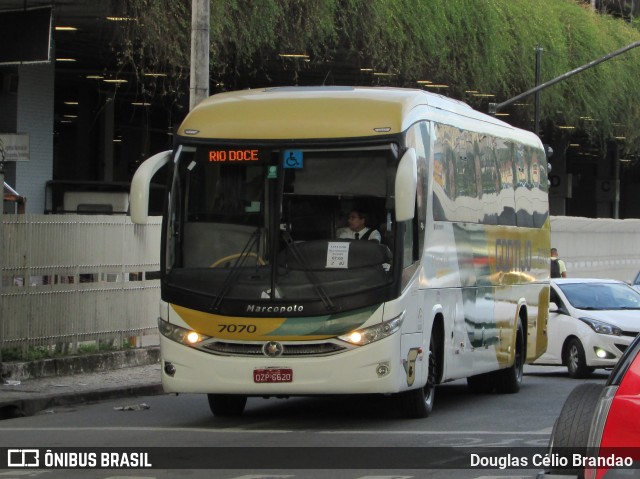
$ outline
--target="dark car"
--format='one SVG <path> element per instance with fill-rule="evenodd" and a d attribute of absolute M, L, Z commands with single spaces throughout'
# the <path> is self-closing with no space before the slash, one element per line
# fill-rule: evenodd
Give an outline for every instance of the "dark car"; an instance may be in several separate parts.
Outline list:
<path fill-rule="evenodd" d="M 589 383 L 578 385 L 567 398 L 559 416 L 554 425 L 550 441 L 550 454 L 556 454 L 567 459 L 567 466 L 558 466 L 538 475 L 539 479 L 551 479 L 562 475 L 589 479 L 640 478 L 640 334 L 634 340 L 611 373 L 605 385 Z M 575 460 L 575 454 L 585 458 L 586 467 L 580 466 L 581 460 Z"/>

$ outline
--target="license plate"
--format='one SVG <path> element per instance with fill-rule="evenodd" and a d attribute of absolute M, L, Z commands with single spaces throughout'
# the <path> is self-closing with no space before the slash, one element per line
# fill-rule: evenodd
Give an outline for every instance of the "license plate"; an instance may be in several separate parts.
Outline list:
<path fill-rule="evenodd" d="M 267 368 L 263 369 L 254 369 L 253 374 L 255 383 L 285 383 L 292 382 L 292 369 L 288 368 Z"/>

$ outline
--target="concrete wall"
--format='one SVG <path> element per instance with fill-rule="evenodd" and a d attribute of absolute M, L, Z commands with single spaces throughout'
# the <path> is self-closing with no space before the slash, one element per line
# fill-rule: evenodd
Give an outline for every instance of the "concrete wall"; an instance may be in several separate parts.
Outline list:
<path fill-rule="evenodd" d="M 30 144 L 30 162 L 18 162 L 15 166 L 15 188 L 19 194 L 27 198 L 26 212 L 40 214 L 44 213 L 45 199 L 45 183 L 52 178 L 53 168 L 54 96 L 54 64 L 21 65 L 19 69 L 16 133 L 29 134 Z"/>
<path fill-rule="evenodd" d="M 569 277 L 586 277 L 609 278 L 627 281 L 633 280 L 640 269 L 640 219 L 628 219 L 622 220 L 551 216 L 551 246 L 558 249 L 559 257 L 566 262 Z"/>
<path fill-rule="evenodd" d="M 16 133 L 17 104 L 17 89 L 13 88 L 17 82 L 17 68 L 5 66 L 0 69 L 0 132 L 5 133 Z M 7 162 L 4 166 L 4 181 L 14 188 L 15 185 L 15 164 Z M 8 203 L 4 205 L 7 212 L 12 212 L 16 209 Z"/>

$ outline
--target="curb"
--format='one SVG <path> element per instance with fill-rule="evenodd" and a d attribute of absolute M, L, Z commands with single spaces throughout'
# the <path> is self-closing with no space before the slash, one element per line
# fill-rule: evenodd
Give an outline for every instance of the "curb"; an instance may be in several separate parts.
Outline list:
<path fill-rule="evenodd" d="M 159 346 L 151 346 L 142 348 L 93 354 L 70 356 L 23 362 L 10 362 L 0 363 L 0 371 L 2 378 L 21 381 L 43 378 L 100 372 L 129 367 L 155 364 L 160 362 L 160 355 Z"/>
<path fill-rule="evenodd" d="M 11 400 L 0 400 L 0 420 L 9 419 L 34 415 L 49 408 L 74 405 L 128 397 L 158 395 L 165 394 L 161 384 L 149 384 L 146 385 L 78 392 L 60 395 L 54 395 L 32 398 L 26 398 Z"/>
<path fill-rule="evenodd" d="M 139 396 L 164 394 L 160 379 L 154 380 L 145 372 L 151 368 L 156 369 L 160 362 L 160 350 L 158 345 L 126 350 L 64 357 L 25 362 L 10 362 L 0 363 L 1 380 L 21 382 L 24 389 L 0 388 L 0 420 L 33 415 L 50 408 L 90 403 L 105 400 Z M 74 388 L 65 392 L 51 388 L 52 381 L 68 381 L 76 376 L 80 380 L 88 376 L 105 373 L 112 378 L 111 384 L 89 381 L 91 385 L 85 389 Z M 139 368 L 144 368 L 141 377 Z"/>

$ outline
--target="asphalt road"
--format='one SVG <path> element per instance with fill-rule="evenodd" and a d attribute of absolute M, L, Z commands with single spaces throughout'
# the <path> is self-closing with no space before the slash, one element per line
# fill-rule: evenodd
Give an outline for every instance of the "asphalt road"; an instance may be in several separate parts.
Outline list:
<path fill-rule="evenodd" d="M 466 467 L 466 458 L 478 452 L 518 455 L 529 448 L 546 448 L 554 422 L 566 397 L 574 387 L 585 381 L 603 383 L 609 373 L 600 369 L 588 380 L 570 380 L 564 368 L 527 366 L 522 391 L 513 395 L 479 395 L 468 393 L 465 381 L 456 381 L 437 388 L 435 409 L 429 419 L 407 420 L 396 414 L 392 399 L 374 396 L 274 399 L 250 398 L 243 417 L 230 419 L 213 418 L 209 410 L 206 397 L 201 395 L 170 395 L 133 398 L 52 410 L 30 417 L 0 421 L 0 447 L 49 449 L 64 451 L 114 451 L 122 447 L 141 452 L 152 447 L 150 461 L 168 469 L 14 470 L 0 471 L 0 478 L 21 477 L 28 472 L 30 477 L 109 478 L 142 477 L 146 478 L 207 477 L 230 479 L 299 478 L 311 479 L 328 477 L 380 479 L 393 478 L 534 478 L 541 467 L 510 469 Z M 402 464 L 415 465 L 415 457 L 429 457 L 417 468 L 407 468 Z M 463 448 L 463 462 L 452 452 L 453 448 Z M 220 469 L 231 463 L 233 469 Z"/>

